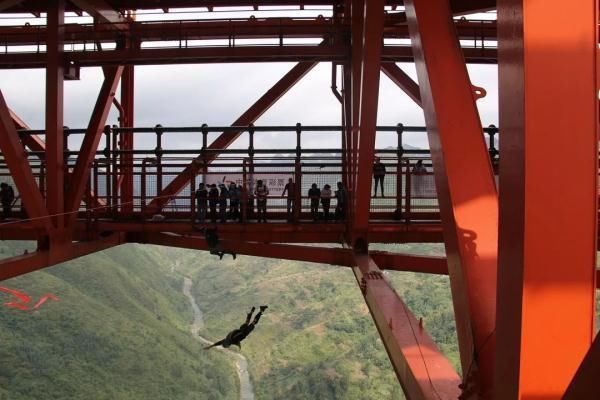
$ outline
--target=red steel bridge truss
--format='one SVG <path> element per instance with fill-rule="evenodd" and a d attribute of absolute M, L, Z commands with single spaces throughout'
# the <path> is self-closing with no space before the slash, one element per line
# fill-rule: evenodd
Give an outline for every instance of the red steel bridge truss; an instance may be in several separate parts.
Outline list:
<path fill-rule="evenodd" d="M 125 243 L 147 243 L 206 250 L 205 238 L 195 229 L 193 187 L 229 173 L 246 183 L 253 178 L 295 179 L 295 207 L 290 217 L 280 195 L 269 199 L 268 224 L 254 223 L 253 207 L 242 207 L 241 221 L 218 225 L 223 247 L 240 254 L 332 264 L 352 268 L 406 396 L 411 399 L 590 399 L 600 394 L 600 339 L 595 337 L 598 165 L 598 0 L 557 1 L 497 0 L 272 0 L 268 1 L 184 0 L 1 0 L 2 16 L 24 13 L 47 19 L 43 25 L 0 26 L 0 69 L 43 68 L 46 72 L 46 129 L 33 131 L 0 99 L 0 180 L 13 182 L 19 196 L 12 219 L 0 223 L 1 240 L 37 240 L 38 251 L 0 261 L 0 279 L 6 279 Z M 136 127 L 134 116 L 134 65 L 281 61 L 298 63 L 228 127 Z M 385 269 L 449 275 L 463 372 L 457 373 L 381 272 Z M 332 64 L 332 90 L 340 103 L 340 126 L 253 126 L 254 122 L 318 63 Z M 81 67 L 102 66 L 105 76 L 88 127 L 80 130 L 63 128 L 64 80 L 78 78 Z M 376 126 L 380 76 L 382 71 L 424 110 L 426 127 Z M 346 185 L 350 204 L 344 221 L 314 223 L 310 218 L 306 190 L 312 182 L 333 184 L 340 180 Z M 500 133 L 496 127 L 482 128 L 475 103 L 486 91 L 471 84 L 465 63 L 498 64 Z M 185 7 L 199 7 L 208 15 L 226 6 L 248 10 L 244 18 L 142 21 L 135 14 L 154 8 L 167 15 Z M 369 243 L 404 243 L 409 242 L 444 242 L 447 257 L 430 257 L 369 250 Z M 255 149 L 254 137 L 266 131 L 295 134 L 296 146 L 288 149 Z M 333 149 L 303 149 L 302 138 L 307 131 L 338 135 L 341 145 Z M 372 198 L 372 167 L 375 156 L 381 157 L 387 169 L 384 197 Z M 429 138 L 430 152 L 403 149 L 403 132 L 420 131 Z M 168 150 L 168 139 L 182 132 L 198 134 L 188 150 Z M 376 134 L 397 134 L 397 149 L 375 149 Z M 251 14 L 273 6 L 287 9 L 289 17 L 255 17 Z M 154 134 L 156 148 L 140 150 L 134 140 L 139 133 Z M 65 12 L 91 16 L 93 24 L 65 23 Z M 459 16 L 496 9 L 497 19 L 482 21 Z M 415 62 L 419 82 L 415 82 L 395 63 Z M 318 6 L 326 11 L 317 17 L 298 17 L 296 11 Z M 417 158 L 424 160 L 429 173 L 417 177 L 410 171 Z M 120 126 L 106 126 L 112 106 L 118 108 Z M 243 134 L 249 146 L 239 151 L 227 148 Z M 71 134 L 84 137 L 78 150 L 66 147 Z M 243 204 L 253 201 L 250 190 L 242 196 Z M 496 138 L 501 137 L 501 154 L 496 150 Z M 158 213 L 166 219 L 151 220 Z"/>

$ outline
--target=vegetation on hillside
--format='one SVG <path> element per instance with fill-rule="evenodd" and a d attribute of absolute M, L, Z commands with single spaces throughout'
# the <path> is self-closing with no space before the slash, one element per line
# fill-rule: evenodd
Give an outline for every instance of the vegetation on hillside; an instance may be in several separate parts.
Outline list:
<path fill-rule="evenodd" d="M 237 375 L 230 360 L 219 352 L 203 352 L 199 342 L 190 337 L 189 328 L 192 314 L 189 302 L 181 293 L 182 277 L 171 272 L 169 254 L 159 247 L 127 245 L 82 258 L 51 268 L 2 282 L 2 286 L 22 291 L 32 296 L 34 302 L 46 293 L 54 293 L 60 301 L 49 301 L 35 311 L 26 311 L 0 306 L 0 400 L 73 399 L 238 399 Z M 28 245 L 0 242 L 0 252 L 4 257 L 21 252 Z M 0 302 L 13 300 L 8 294 L 0 293 Z"/>

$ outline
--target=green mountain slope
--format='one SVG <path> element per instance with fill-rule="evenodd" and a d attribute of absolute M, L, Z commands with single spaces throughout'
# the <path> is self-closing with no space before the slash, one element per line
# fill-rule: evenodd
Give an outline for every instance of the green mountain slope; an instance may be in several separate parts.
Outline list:
<path fill-rule="evenodd" d="M 181 291 L 182 277 L 172 272 L 168 251 L 156 247 L 127 245 L 82 258 L 51 268 L 2 282 L 0 286 L 23 291 L 32 296 L 34 302 L 47 293 L 54 293 L 61 301 L 49 301 L 36 311 L 23 311 L 0 305 L 0 399 L 234 399 L 238 397 L 237 375 L 230 360 L 218 352 L 203 352 L 198 342 L 191 337 L 189 330 L 192 315 L 189 303 Z M 5 256 L 21 252 L 26 245 L 0 242 L 0 253 Z M 0 293 L 0 302 L 13 300 L 8 294 Z"/>

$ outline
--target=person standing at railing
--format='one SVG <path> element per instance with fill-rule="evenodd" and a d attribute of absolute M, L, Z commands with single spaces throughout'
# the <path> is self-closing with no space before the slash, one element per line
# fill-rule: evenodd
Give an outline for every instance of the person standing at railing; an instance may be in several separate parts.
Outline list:
<path fill-rule="evenodd" d="M 217 205 L 219 202 L 219 191 L 216 184 L 212 184 L 208 196 L 210 212 L 210 217 L 213 223 L 217 223 Z"/>
<path fill-rule="evenodd" d="M 318 220 L 319 206 L 319 201 L 321 196 L 321 192 L 316 183 L 312 183 L 311 188 L 308 192 L 308 196 L 310 199 L 310 205 L 311 213 L 312 217 L 315 222 Z"/>
<path fill-rule="evenodd" d="M 266 217 L 267 207 L 267 200 L 269 193 L 268 187 L 264 184 L 262 180 L 258 180 L 254 193 L 257 199 L 257 206 L 258 222 L 260 223 L 262 218 L 262 222 L 267 223 Z"/>
<path fill-rule="evenodd" d="M 335 217 L 336 220 L 345 220 L 347 200 L 347 194 L 342 182 L 338 182 L 337 185 L 338 190 L 335 193 L 336 202 Z"/>
<path fill-rule="evenodd" d="M 323 189 L 321 192 L 321 206 L 322 204 L 324 214 L 323 214 L 325 222 L 326 221 L 328 221 L 329 217 L 330 204 L 332 195 L 331 187 L 329 184 L 325 184 Z"/>
<path fill-rule="evenodd" d="M 225 185 L 221 183 L 220 187 L 219 202 L 219 213 L 221 222 L 224 223 L 227 221 L 227 201 L 229 197 L 229 193 Z"/>
<path fill-rule="evenodd" d="M 377 197 L 377 193 L 378 183 L 381 187 L 381 196 L 384 197 L 384 179 L 386 172 L 386 167 L 381 161 L 379 157 L 376 157 L 373 167 L 374 184 L 375 184 L 373 197 Z"/>
<path fill-rule="evenodd" d="M 204 223 L 206 218 L 207 205 L 208 201 L 208 192 L 206 188 L 204 183 L 200 183 L 195 193 L 196 200 L 197 204 L 197 214 L 196 218 L 198 223 Z"/>
<path fill-rule="evenodd" d="M 237 185 L 232 181 L 229 187 L 230 209 L 230 217 L 233 221 L 240 219 L 240 213 L 239 209 L 240 205 L 240 192 Z"/>
<path fill-rule="evenodd" d="M 426 167 L 423 164 L 423 160 L 418 160 L 410 172 L 415 176 L 412 180 L 414 187 L 414 197 L 423 197 L 425 189 L 425 176 L 428 172 Z"/>
<path fill-rule="evenodd" d="M 11 215 L 12 208 L 14 199 L 15 199 L 14 191 L 11 185 L 6 184 L 8 183 L 2 182 L 4 183 L 0 183 L 0 202 L 2 203 L 3 213 L 2 215 L 4 219 L 9 218 Z"/>
<path fill-rule="evenodd" d="M 295 194 L 295 185 L 292 179 L 293 178 L 289 178 L 288 182 L 285 186 L 281 196 L 283 198 L 287 192 L 287 218 L 288 222 L 292 222 L 293 218 L 294 198 Z"/>

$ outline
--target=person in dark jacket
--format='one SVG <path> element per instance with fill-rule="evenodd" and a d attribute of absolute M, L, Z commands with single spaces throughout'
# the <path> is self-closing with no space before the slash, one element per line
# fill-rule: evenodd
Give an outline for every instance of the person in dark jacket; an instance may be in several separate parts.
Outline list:
<path fill-rule="evenodd" d="M 225 338 L 206 347 L 203 349 L 207 350 L 217 346 L 221 346 L 227 348 L 233 345 L 237 345 L 241 350 L 241 343 L 254 329 L 256 325 L 259 321 L 263 313 L 269 306 L 264 305 L 260 307 L 260 311 L 255 316 L 253 321 L 251 322 L 252 316 L 255 310 L 255 307 L 252 307 L 251 311 L 247 315 L 246 320 L 239 328 L 234 330 L 227 334 Z"/>
<path fill-rule="evenodd" d="M 373 173 L 375 184 L 374 197 L 377 197 L 377 191 L 378 183 L 381 187 L 381 196 L 384 197 L 384 178 L 386 173 L 386 169 L 385 165 L 381 162 L 380 158 L 377 157 L 373 166 Z"/>
<path fill-rule="evenodd" d="M 206 214 L 208 202 L 208 192 L 206 188 L 204 183 L 200 183 L 195 193 L 196 200 L 197 204 L 197 213 L 196 218 L 198 223 L 204 223 L 206 218 Z"/>
<path fill-rule="evenodd" d="M 225 185 L 221 184 L 220 186 L 219 203 L 219 209 L 220 219 L 222 223 L 225 223 L 227 219 L 226 220 L 227 214 L 227 201 L 229 197 L 229 193 Z"/>
<path fill-rule="evenodd" d="M 3 213 L 2 215 L 4 219 L 11 217 L 11 212 L 14 199 L 15 198 L 14 191 L 11 185 L 4 183 L 0 183 L 0 202 L 2 203 Z"/>
<path fill-rule="evenodd" d="M 321 195 L 321 192 L 316 183 L 312 183 L 311 188 L 308 192 L 308 196 L 310 199 L 310 204 L 311 214 L 314 222 L 318 220 L 319 207 L 319 203 Z"/>
<path fill-rule="evenodd" d="M 217 223 L 217 206 L 219 202 L 219 191 L 216 184 L 212 184 L 208 196 L 210 212 L 210 216 L 213 223 Z"/>
<path fill-rule="evenodd" d="M 335 193 L 336 202 L 335 217 L 336 220 L 344 220 L 346 216 L 347 194 L 342 182 L 338 182 L 337 185 L 338 190 Z"/>
<path fill-rule="evenodd" d="M 240 211 L 240 200 L 241 194 L 239 189 L 236 184 L 232 182 L 229 187 L 230 209 L 230 218 L 235 221 L 236 220 L 241 220 Z"/>

